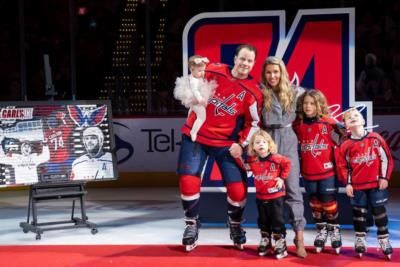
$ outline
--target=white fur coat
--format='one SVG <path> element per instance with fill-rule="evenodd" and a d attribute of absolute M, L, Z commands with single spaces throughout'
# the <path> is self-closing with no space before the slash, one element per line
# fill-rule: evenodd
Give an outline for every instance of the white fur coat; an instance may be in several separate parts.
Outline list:
<path fill-rule="evenodd" d="M 191 108 L 196 102 L 197 105 L 200 101 L 204 100 L 205 104 L 211 98 L 218 84 L 214 81 L 208 81 L 204 79 L 200 78 L 195 78 L 190 75 L 188 76 L 178 77 L 175 82 L 174 95 L 175 99 L 180 100 L 182 104 L 187 108 Z"/>

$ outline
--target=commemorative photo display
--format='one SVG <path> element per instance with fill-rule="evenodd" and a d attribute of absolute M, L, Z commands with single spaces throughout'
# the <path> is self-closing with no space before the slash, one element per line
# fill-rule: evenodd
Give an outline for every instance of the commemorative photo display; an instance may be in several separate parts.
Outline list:
<path fill-rule="evenodd" d="M 93 104 L 89 103 L 80 104 L 64 102 L 46 103 L 26 102 L 22 103 L 12 103 L 0 104 L 0 187 L 20 185 L 29 185 L 39 183 L 62 183 L 72 181 L 87 181 L 113 179 L 117 178 L 116 169 L 116 161 L 112 151 L 114 143 L 110 118 L 110 105 L 106 102 Z"/>

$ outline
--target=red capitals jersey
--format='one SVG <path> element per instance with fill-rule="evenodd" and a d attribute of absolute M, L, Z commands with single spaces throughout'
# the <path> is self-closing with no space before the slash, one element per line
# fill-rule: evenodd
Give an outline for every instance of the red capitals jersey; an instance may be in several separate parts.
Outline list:
<path fill-rule="evenodd" d="M 205 76 L 206 80 L 215 80 L 218 85 L 214 94 L 210 99 L 206 108 L 206 119 L 198 133 L 196 141 L 202 144 L 219 147 L 230 146 L 232 143 L 239 142 L 246 145 L 252 133 L 258 129 L 258 125 L 260 121 L 260 113 L 263 97 L 261 90 L 254 79 L 236 79 L 231 74 L 231 70 L 227 65 L 216 63 L 207 65 Z M 196 118 L 195 112 L 191 112 L 185 124 L 182 128 L 183 133 L 190 136 L 190 131 Z"/>
<path fill-rule="evenodd" d="M 55 163 L 59 163 L 63 162 L 69 158 L 71 153 L 71 148 L 67 145 L 71 142 L 67 139 L 69 139 L 73 128 L 72 123 L 63 112 L 57 112 L 56 115 L 57 117 L 52 128 L 50 128 L 45 131 L 45 135 L 50 151 L 50 162 Z"/>
<path fill-rule="evenodd" d="M 359 190 L 375 188 L 379 187 L 378 179 L 381 178 L 389 180 L 393 169 L 393 160 L 389 149 L 384 139 L 379 134 L 372 132 L 360 139 L 352 139 L 351 137 L 342 144 L 339 149 L 339 155 L 336 162 L 338 171 L 339 179 L 341 181 L 345 184 L 351 184 L 355 190 Z"/>
<path fill-rule="evenodd" d="M 254 182 L 256 190 L 256 198 L 263 200 L 275 199 L 285 195 L 285 189 L 283 188 L 279 190 L 274 186 L 276 186 L 276 182 L 275 178 L 279 177 L 286 180 L 289 175 L 291 168 L 291 163 L 289 159 L 281 155 L 277 154 L 271 154 L 266 157 L 267 158 L 249 157 L 246 162 L 253 173 L 254 178 Z"/>
<path fill-rule="evenodd" d="M 294 123 L 293 127 L 297 135 L 300 147 L 300 160 L 301 174 L 305 179 L 315 181 L 324 179 L 335 175 L 334 151 L 336 148 L 337 143 L 334 141 L 334 137 L 340 137 L 339 126 L 335 120 L 326 116 L 321 118 L 314 118 L 312 119 L 306 118 L 302 121 L 298 121 Z"/>

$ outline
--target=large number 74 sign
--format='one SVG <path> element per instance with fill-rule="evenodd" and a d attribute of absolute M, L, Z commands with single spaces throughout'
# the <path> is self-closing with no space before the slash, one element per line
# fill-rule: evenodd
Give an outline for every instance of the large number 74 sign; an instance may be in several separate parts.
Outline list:
<path fill-rule="evenodd" d="M 277 56 L 282 58 L 286 64 L 291 78 L 298 84 L 306 88 L 315 88 L 321 90 L 326 96 L 330 105 L 334 105 L 340 109 L 335 112 L 346 109 L 350 106 L 364 105 L 367 125 L 372 126 L 372 110 L 371 103 L 355 103 L 354 42 L 354 8 L 340 8 L 338 9 L 325 9 L 299 10 L 289 30 L 286 31 L 285 11 L 228 12 L 202 13 L 192 18 L 186 25 L 183 35 L 183 71 L 187 73 L 187 62 L 188 56 L 195 54 L 206 56 L 213 62 L 233 63 L 235 49 L 238 44 L 249 43 L 257 48 L 258 53 L 252 74 L 256 79 L 260 79 L 261 69 L 264 59 L 268 56 Z"/>
<path fill-rule="evenodd" d="M 286 31 L 285 11 L 228 12 L 208 13 L 202 13 L 192 18 L 187 24 L 183 33 L 183 72 L 187 74 L 187 64 L 188 56 L 195 54 L 206 56 L 213 62 L 221 62 L 232 65 L 236 45 L 247 43 L 254 45 L 257 49 L 258 53 L 252 75 L 259 80 L 263 63 L 267 56 L 277 56 L 282 58 L 286 64 L 291 78 L 293 82 L 306 88 L 315 88 L 321 90 L 326 96 L 333 112 L 340 118 L 340 114 L 350 106 L 363 106 L 363 112 L 366 117 L 367 126 L 372 126 L 372 107 L 370 102 L 356 103 L 355 99 L 354 42 L 355 17 L 353 8 L 342 8 L 338 9 L 327 9 L 299 10 L 289 30 Z M 213 189 L 221 185 L 220 175 L 211 160 L 205 169 L 202 190 Z"/>

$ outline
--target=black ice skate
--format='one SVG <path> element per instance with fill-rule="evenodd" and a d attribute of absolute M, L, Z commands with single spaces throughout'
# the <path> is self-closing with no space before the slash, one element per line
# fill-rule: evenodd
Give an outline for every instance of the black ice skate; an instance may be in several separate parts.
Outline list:
<path fill-rule="evenodd" d="M 355 250 L 359 257 L 361 258 L 366 251 L 367 250 L 366 233 L 364 232 L 356 232 L 355 239 Z"/>
<path fill-rule="evenodd" d="M 198 219 L 185 219 L 186 226 L 183 234 L 182 243 L 185 247 L 185 250 L 189 252 L 190 251 L 197 247 L 198 241 L 197 243 L 200 224 Z"/>
<path fill-rule="evenodd" d="M 272 254 L 273 249 L 272 248 L 272 244 L 271 237 L 270 233 L 264 232 L 261 231 L 261 238 L 260 243 L 258 248 L 258 252 L 259 256 L 264 256 L 268 254 Z"/>
<path fill-rule="evenodd" d="M 317 235 L 314 241 L 314 245 L 316 249 L 316 252 L 319 253 L 323 250 L 327 241 L 328 233 L 327 227 L 326 223 L 318 223 L 316 224 L 317 230 Z"/>
<path fill-rule="evenodd" d="M 327 227 L 328 232 L 330 237 L 331 243 L 331 247 L 336 250 L 336 254 L 340 254 L 340 252 L 342 245 L 342 241 L 341 237 L 340 228 L 338 224 L 328 224 Z"/>
<path fill-rule="evenodd" d="M 386 235 L 382 235 L 378 236 L 378 242 L 381 249 L 383 253 L 389 261 L 390 259 L 391 261 L 391 256 L 393 252 L 393 250 L 389 240 L 389 236 L 388 234 Z"/>
<path fill-rule="evenodd" d="M 246 233 L 241 226 L 241 222 L 239 222 L 228 220 L 228 222 L 230 233 L 230 239 L 233 241 L 234 245 L 237 249 L 242 250 L 244 249 L 244 245 L 246 242 Z"/>
<path fill-rule="evenodd" d="M 281 234 L 273 234 L 273 238 L 275 241 L 275 245 L 274 252 L 275 256 L 277 259 L 281 259 L 287 257 L 288 255 L 287 251 L 287 247 L 285 237 Z"/>

